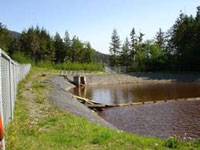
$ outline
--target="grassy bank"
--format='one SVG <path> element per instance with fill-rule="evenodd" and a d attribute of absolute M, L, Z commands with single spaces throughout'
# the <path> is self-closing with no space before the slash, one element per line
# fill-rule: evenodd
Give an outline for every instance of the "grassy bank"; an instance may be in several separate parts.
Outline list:
<path fill-rule="evenodd" d="M 42 68 L 54 69 L 59 70 L 77 70 L 92 71 L 101 71 L 103 70 L 103 66 L 101 64 L 91 63 L 71 63 L 71 62 L 60 64 L 54 64 L 47 62 L 40 62 L 35 66 Z"/>
<path fill-rule="evenodd" d="M 127 133 L 120 131 L 114 131 L 89 122 L 85 119 L 80 117 L 75 116 L 65 111 L 62 111 L 58 108 L 52 103 L 47 100 L 52 90 L 51 86 L 44 82 L 45 80 L 58 72 L 53 70 L 51 71 L 45 69 L 33 68 L 27 78 L 19 84 L 18 94 L 16 103 L 15 108 L 15 117 L 12 123 L 9 124 L 8 129 L 6 133 L 7 150 L 89 150 L 134 150 L 165 150 L 173 148 L 171 147 L 176 147 L 181 150 L 200 149 L 200 142 L 182 142 L 175 139 L 165 140 L 149 137 L 144 137 Z"/>
<path fill-rule="evenodd" d="M 33 65 L 31 66 L 35 66 L 40 68 L 44 68 L 52 70 L 76 70 L 93 71 L 103 71 L 104 68 L 102 64 L 94 63 L 81 63 L 77 62 L 71 63 L 73 62 L 58 63 L 56 64 L 52 62 L 48 61 L 42 61 L 38 62 L 35 64 L 31 58 L 29 58 L 22 53 L 20 52 L 16 52 L 11 56 L 13 60 L 14 60 L 20 63 L 25 64 L 29 63 Z"/>

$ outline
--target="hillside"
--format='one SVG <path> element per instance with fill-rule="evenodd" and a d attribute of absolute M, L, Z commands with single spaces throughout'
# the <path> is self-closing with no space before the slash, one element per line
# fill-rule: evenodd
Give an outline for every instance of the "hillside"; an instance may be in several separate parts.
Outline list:
<path fill-rule="evenodd" d="M 13 38 L 19 39 L 21 35 L 21 33 L 14 31 L 8 30 L 9 33 L 12 39 Z"/>
<path fill-rule="evenodd" d="M 97 62 L 101 62 L 107 64 L 109 64 L 109 55 L 107 54 L 101 53 L 97 51 L 94 51 L 94 58 Z"/>

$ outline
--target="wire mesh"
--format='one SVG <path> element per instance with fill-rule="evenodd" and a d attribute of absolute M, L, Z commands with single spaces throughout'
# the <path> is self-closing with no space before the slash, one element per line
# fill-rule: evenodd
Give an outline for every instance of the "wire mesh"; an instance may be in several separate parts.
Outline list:
<path fill-rule="evenodd" d="M 1 66 L 0 73 L 0 81 L 1 79 L 0 86 L 0 110 L 3 121 L 4 127 L 6 127 L 6 126 L 10 120 L 12 120 L 14 116 L 13 117 L 14 106 L 16 98 L 17 90 L 17 86 L 20 81 L 25 78 L 25 77 L 29 71 L 31 66 L 29 64 L 27 65 L 22 65 L 15 62 L 4 52 L 0 49 L 0 68 Z"/>

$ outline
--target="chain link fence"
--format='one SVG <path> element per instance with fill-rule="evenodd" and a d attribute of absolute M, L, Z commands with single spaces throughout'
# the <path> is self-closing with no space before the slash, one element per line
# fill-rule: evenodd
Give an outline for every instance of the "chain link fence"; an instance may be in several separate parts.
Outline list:
<path fill-rule="evenodd" d="M 13 119 L 14 106 L 16 98 L 17 90 L 17 86 L 20 81 L 25 78 L 30 69 L 31 65 L 22 65 L 15 62 L 4 52 L 0 49 L 0 80 L 0 110 L 3 123 L 3 124 L 5 128 L 9 121 Z"/>

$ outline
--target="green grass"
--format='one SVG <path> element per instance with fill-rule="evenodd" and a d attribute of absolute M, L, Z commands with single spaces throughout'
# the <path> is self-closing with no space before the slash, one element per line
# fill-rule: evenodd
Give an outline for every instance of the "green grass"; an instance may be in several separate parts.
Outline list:
<path fill-rule="evenodd" d="M 101 71 L 103 70 L 103 66 L 101 64 L 91 63 L 76 63 L 78 62 L 73 63 L 69 62 L 61 64 L 54 64 L 50 62 L 46 62 L 42 61 L 43 62 L 39 62 L 36 66 L 42 68 L 52 69 L 61 70 L 77 70 L 92 71 Z"/>
<path fill-rule="evenodd" d="M 75 63 L 68 62 L 57 64 L 52 63 L 54 62 L 46 61 L 41 61 L 36 64 L 33 61 L 33 60 L 24 55 L 24 54 L 20 52 L 16 52 L 12 54 L 11 58 L 19 63 L 23 63 L 25 64 L 29 63 L 33 65 L 34 66 L 41 68 L 45 68 L 49 70 L 75 70 L 92 71 L 103 71 L 103 67 L 104 68 L 102 64 L 94 63 L 83 63 L 73 62 Z"/>
<path fill-rule="evenodd" d="M 11 57 L 11 58 L 19 63 L 25 64 L 29 63 L 33 64 L 33 61 L 29 58 L 25 56 L 22 52 L 14 52 Z"/>
<path fill-rule="evenodd" d="M 53 88 L 43 81 L 48 78 L 52 75 L 58 73 L 55 71 L 48 71 L 45 69 L 33 68 L 31 72 L 24 81 L 19 84 L 17 99 L 15 107 L 14 120 L 9 124 L 8 129 L 6 133 L 6 146 L 7 150 L 165 150 L 172 149 L 173 145 L 176 149 L 185 150 L 196 150 L 200 149 L 200 145 L 199 140 L 195 142 L 185 142 L 178 140 L 171 139 L 167 140 L 160 139 L 151 137 L 145 137 L 127 133 L 126 132 L 111 130 L 90 122 L 83 118 L 75 116 L 65 111 L 62 111 L 52 103 L 48 101 L 48 97 Z M 28 93 L 23 94 L 26 90 Z M 46 76 L 42 76 L 45 72 Z"/>

